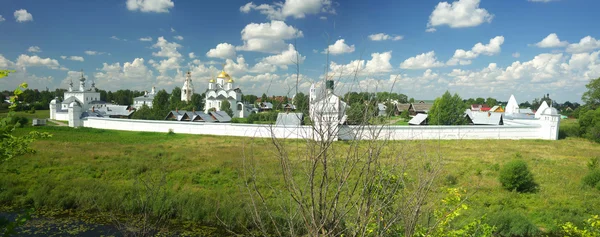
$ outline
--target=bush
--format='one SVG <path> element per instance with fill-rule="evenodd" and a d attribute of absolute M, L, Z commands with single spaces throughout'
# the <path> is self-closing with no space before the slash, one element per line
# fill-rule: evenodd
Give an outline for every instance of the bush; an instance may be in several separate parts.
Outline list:
<path fill-rule="evenodd" d="M 538 185 L 534 181 L 533 174 L 529 170 L 526 162 L 521 159 L 517 159 L 506 163 L 500 171 L 500 175 L 499 180 L 501 183 L 503 188 L 510 191 L 516 191 L 521 193 L 528 192 L 535 192 Z M 521 156 L 517 154 L 517 158 Z"/>
<path fill-rule="evenodd" d="M 583 177 L 582 181 L 585 186 L 596 187 L 600 182 L 600 170 L 596 169 L 597 170 L 591 170 L 587 175 Z"/>
<path fill-rule="evenodd" d="M 488 224 L 496 227 L 495 235 L 502 236 L 536 236 L 540 234 L 540 232 L 536 226 L 529 220 L 523 215 L 519 213 L 511 211 L 500 211 L 489 216 Z"/>

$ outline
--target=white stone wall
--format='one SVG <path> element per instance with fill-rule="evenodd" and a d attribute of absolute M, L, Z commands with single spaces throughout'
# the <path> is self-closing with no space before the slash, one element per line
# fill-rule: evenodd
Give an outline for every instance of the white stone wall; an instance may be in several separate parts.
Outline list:
<path fill-rule="evenodd" d="M 90 117 L 83 120 L 83 126 L 93 128 L 132 131 L 163 132 L 165 133 L 171 130 L 175 133 L 212 135 L 229 136 L 262 137 L 271 137 L 273 133 L 277 138 L 291 138 L 298 139 L 311 137 L 312 128 L 310 126 L 290 127 L 278 127 L 266 125 L 238 124 L 205 123 L 197 122 L 161 121 L 123 119 Z"/>
<path fill-rule="evenodd" d="M 341 140 L 364 139 L 416 140 L 433 139 L 535 139 L 558 140 L 557 133 L 549 129 L 553 125 L 543 120 L 521 120 L 519 121 L 506 121 L 507 125 L 501 126 L 384 126 L 339 126 L 338 137 Z M 171 130 L 176 133 L 230 136 L 259 137 L 269 137 L 273 135 L 278 138 L 290 138 L 303 139 L 313 137 L 313 130 L 311 126 L 288 127 L 278 127 L 267 125 L 235 124 L 165 121 L 157 121 L 90 117 L 82 120 L 84 127 L 130 131 L 165 132 Z"/>

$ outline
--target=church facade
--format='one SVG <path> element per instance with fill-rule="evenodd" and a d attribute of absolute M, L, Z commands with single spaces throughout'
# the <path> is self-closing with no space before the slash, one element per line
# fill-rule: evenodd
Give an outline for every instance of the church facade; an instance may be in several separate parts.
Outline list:
<path fill-rule="evenodd" d="M 221 111 L 221 103 L 224 101 L 228 101 L 231 109 L 233 113 L 233 118 L 244 118 L 249 116 L 252 110 L 249 107 L 249 105 L 242 102 L 242 93 L 241 89 L 234 86 L 234 80 L 223 70 L 217 77 L 216 81 L 212 78 L 210 79 L 207 90 L 205 94 L 205 101 L 204 112 L 208 114 L 209 110 Z M 182 98 L 183 96 L 183 90 L 182 92 Z"/>

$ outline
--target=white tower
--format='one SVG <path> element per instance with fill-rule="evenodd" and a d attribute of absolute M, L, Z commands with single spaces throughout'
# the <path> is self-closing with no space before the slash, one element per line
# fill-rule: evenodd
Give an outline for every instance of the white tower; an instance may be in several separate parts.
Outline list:
<path fill-rule="evenodd" d="M 81 72 L 80 84 L 79 91 L 83 92 L 84 90 L 85 92 L 85 81 L 86 79 L 84 78 L 83 69 Z"/>
<path fill-rule="evenodd" d="M 186 75 L 186 79 L 182 88 L 181 95 L 181 101 L 185 101 L 187 102 L 191 101 L 191 98 L 194 93 L 193 85 L 191 79 L 191 73 L 189 70 Z"/>

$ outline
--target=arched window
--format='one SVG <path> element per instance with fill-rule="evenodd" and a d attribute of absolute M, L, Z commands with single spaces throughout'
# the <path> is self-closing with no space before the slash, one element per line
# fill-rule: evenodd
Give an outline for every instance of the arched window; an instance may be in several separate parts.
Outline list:
<path fill-rule="evenodd" d="M 237 106 L 237 110 L 240 111 L 242 110 L 242 104 L 238 104 Z"/>

